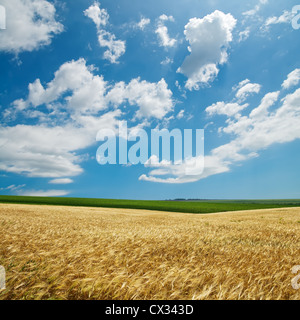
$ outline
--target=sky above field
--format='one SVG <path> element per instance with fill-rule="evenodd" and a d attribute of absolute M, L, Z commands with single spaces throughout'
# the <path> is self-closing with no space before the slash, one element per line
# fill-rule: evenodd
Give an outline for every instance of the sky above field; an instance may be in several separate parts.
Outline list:
<path fill-rule="evenodd" d="M 0 195 L 61 196 L 135 199 L 168 199 L 181 198 L 214 199 L 237 199 L 300 198 L 300 59 L 300 8 L 297 1 L 269 0 L 240 1 L 236 0 L 184 1 L 165 0 L 157 1 L 123 0 L 103 1 L 75 0 L 71 1 L 21 0 L 0 0 L 0 4 L 6 11 L 6 29 L 0 29 Z M 129 165 L 100 165 L 96 159 L 96 152 L 101 143 L 95 139 L 99 129 L 109 128 L 117 133 L 120 120 L 127 121 L 129 128 L 144 128 L 148 133 L 152 129 L 205 129 L 205 169 L 186 176 L 184 164 L 160 163 Z"/>

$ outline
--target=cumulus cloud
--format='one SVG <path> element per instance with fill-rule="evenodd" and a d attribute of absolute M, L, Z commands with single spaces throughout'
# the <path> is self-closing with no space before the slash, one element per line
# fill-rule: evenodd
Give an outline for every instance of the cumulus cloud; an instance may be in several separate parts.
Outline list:
<path fill-rule="evenodd" d="M 280 91 L 272 92 L 267 93 L 262 99 L 260 105 L 253 109 L 248 116 L 239 116 L 226 121 L 227 126 L 221 130 L 225 133 L 230 134 L 235 136 L 234 140 L 211 151 L 211 155 L 218 158 L 221 162 L 230 166 L 240 161 L 244 161 L 250 158 L 258 156 L 258 152 L 276 143 L 286 143 L 300 138 L 300 134 L 297 128 L 300 123 L 300 88 L 293 93 L 283 97 L 281 106 L 271 112 L 269 109 L 278 101 Z"/>
<path fill-rule="evenodd" d="M 138 105 L 139 109 L 136 114 L 136 118 L 140 118 L 144 117 L 149 118 L 153 117 L 158 119 L 162 119 L 166 114 L 173 110 L 174 106 L 174 103 L 172 99 L 172 91 L 168 87 L 166 81 L 162 78 L 159 82 L 155 83 L 150 83 L 146 81 L 139 78 L 137 78 L 130 81 L 128 85 L 123 82 L 117 83 L 108 93 L 106 97 L 109 102 L 119 105 L 127 101 L 131 106 Z"/>
<path fill-rule="evenodd" d="M 0 126 L 0 170 L 32 177 L 57 178 L 73 177 L 82 173 L 81 162 L 85 159 L 82 153 L 84 149 L 93 145 L 98 131 L 103 128 L 112 129 L 116 134 L 119 122 L 123 114 L 119 107 L 126 103 L 131 107 L 135 109 L 137 118 L 156 118 L 161 119 L 169 112 L 173 110 L 174 104 L 171 91 L 163 78 L 158 83 L 150 83 L 139 78 L 131 80 L 128 84 L 121 82 L 113 84 L 109 84 L 99 75 L 94 74 L 96 70 L 93 66 L 87 66 L 84 59 L 66 62 L 54 73 L 54 79 L 44 85 L 39 78 L 29 85 L 27 98 L 15 100 L 10 107 L 6 109 L 4 113 L 5 117 L 3 122 Z M 22 118 L 22 122 L 29 123 L 9 126 L 10 119 Z"/>
<path fill-rule="evenodd" d="M 239 119 L 228 121 L 228 125 L 224 130 L 224 132 L 233 134 L 237 137 L 229 143 L 213 150 L 212 154 L 219 157 L 220 159 L 229 161 L 231 164 L 237 161 L 245 160 L 258 155 L 258 152 L 276 143 L 286 143 L 300 138 L 300 134 L 298 128 L 300 124 L 300 88 L 293 93 L 286 96 L 282 99 L 282 105 L 275 111 L 271 112 L 267 109 L 276 102 L 278 97 L 279 92 L 270 93 L 265 96 L 259 106 L 253 110 L 249 116 L 240 117 Z"/>
<path fill-rule="evenodd" d="M 80 157 L 73 153 L 77 150 L 91 144 L 91 141 L 87 141 L 87 136 L 83 136 L 76 129 L 71 130 L 61 127 L 47 128 L 42 126 L 19 125 L 14 127 L 0 127 L 1 138 L 7 141 L 0 147 L 1 152 L 0 157 L 0 170 L 12 173 L 20 174 L 32 177 L 50 177 L 54 178 L 64 176 L 74 176 L 84 172 L 79 165 Z"/>
<path fill-rule="evenodd" d="M 80 116 L 77 121 L 71 121 L 59 126 L 49 126 L 41 124 L 35 125 L 0 126 L 0 133 L 2 141 L 0 148 L 0 170 L 32 177 L 56 178 L 76 176 L 84 172 L 80 165 L 84 158 L 80 154 L 82 150 L 94 144 L 97 131 L 102 128 L 110 128 L 116 131 L 118 124 L 118 118 L 121 114 L 120 110 L 116 110 L 105 113 L 101 116 Z"/>
<path fill-rule="evenodd" d="M 126 49 L 125 41 L 119 40 L 117 40 L 115 35 L 103 30 L 101 30 L 98 34 L 98 38 L 100 46 L 102 47 L 106 47 L 109 49 L 104 52 L 103 58 L 108 60 L 112 63 L 119 63 L 118 59 L 125 53 Z"/>
<path fill-rule="evenodd" d="M 226 14 L 218 10 L 202 18 L 191 18 L 185 28 L 184 33 L 187 41 L 190 43 L 188 48 L 190 55 L 186 57 L 182 65 L 177 71 L 188 77 L 185 87 L 190 90 L 194 89 L 199 90 L 201 84 L 206 84 L 214 80 L 219 72 L 218 66 L 227 62 L 228 58 L 227 50 L 232 39 L 232 32 L 236 24 L 236 19 L 230 14 Z"/>
<path fill-rule="evenodd" d="M 93 75 L 93 68 L 86 66 L 86 62 L 83 58 L 76 61 L 73 60 L 65 63 L 55 72 L 53 80 L 47 83 L 45 87 L 42 85 L 40 79 L 37 79 L 28 86 L 29 92 L 27 100 L 19 99 L 14 102 L 15 109 L 21 111 L 29 107 L 35 107 L 46 104 L 48 109 L 53 112 L 53 116 L 57 116 L 60 106 L 58 100 L 64 96 L 63 101 L 69 112 L 76 114 L 89 114 L 97 112 L 106 108 L 104 97 L 106 86 L 106 82 L 104 81 L 102 76 Z"/>
<path fill-rule="evenodd" d="M 284 89 L 288 89 L 294 86 L 298 85 L 298 84 L 300 81 L 300 68 L 296 69 L 289 74 L 287 78 L 283 83 L 282 86 Z"/>
<path fill-rule="evenodd" d="M 278 104 L 279 95 L 283 92 L 277 91 L 267 93 L 261 100 L 260 104 L 251 110 L 248 115 L 242 116 L 238 111 L 238 105 L 233 106 L 234 102 L 230 103 L 232 108 L 226 108 L 226 104 L 222 102 L 216 103 L 211 107 L 207 107 L 206 112 L 211 116 L 221 114 L 225 114 L 229 117 L 225 123 L 225 127 L 219 129 L 219 132 L 229 134 L 232 138 L 230 142 L 213 149 L 204 159 L 205 168 L 203 172 L 198 167 L 199 175 L 195 166 L 194 176 L 185 175 L 186 164 L 176 165 L 172 164 L 163 166 L 158 163 L 152 165 L 155 169 L 141 176 L 140 180 L 163 183 L 184 183 L 197 181 L 216 174 L 224 173 L 230 171 L 233 166 L 252 158 L 258 157 L 260 152 L 275 144 L 288 143 L 300 138 L 300 87 L 292 93 L 285 95 Z M 234 108 L 237 108 L 236 114 L 232 118 Z"/>
<path fill-rule="evenodd" d="M 160 46 L 167 47 L 173 47 L 176 45 L 177 41 L 176 39 L 170 38 L 168 31 L 168 29 L 165 25 L 165 22 L 169 21 L 174 22 L 174 20 L 173 16 L 168 16 L 164 14 L 158 18 L 157 30 L 156 28 L 155 33 L 158 35 L 159 41 Z"/>
<path fill-rule="evenodd" d="M 132 80 L 127 87 L 125 96 L 128 100 L 130 104 L 135 105 L 139 105 L 139 110 L 137 113 L 137 118 L 147 117 L 145 118 L 153 117 L 161 119 L 168 113 L 173 110 L 174 104 L 172 100 L 172 91 L 168 89 L 168 86 L 164 79 L 162 79 L 157 83 L 149 83 L 146 81 L 142 81 L 138 78 Z"/>
<path fill-rule="evenodd" d="M 206 108 L 206 112 L 207 112 L 209 116 L 216 115 L 225 115 L 230 117 L 235 115 L 237 114 L 248 106 L 248 104 L 241 105 L 237 103 L 226 103 L 222 101 L 223 102 L 218 102 Z"/>
<path fill-rule="evenodd" d="M 251 83 L 249 79 L 246 79 L 242 81 L 233 89 L 238 91 L 236 93 L 236 97 L 239 101 L 243 101 L 247 99 L 249 95 L 253 94 L 257 94 L 259 93 L 261 89 L 261 85 L 260 85 L 256 83 Z"/>
<path fill-rule="evenodd" d="M 116 39 L 116 36 L 105 29 L 109 19 L 109 15 L 105 9 L 100 9 L 100 2 L 96 2 L 83 12 L 88 17 L 95 23 L 97 30 L 99 46 L 108 48 L 104 53 L 103 58 L 108 60 L 112 63 L 119 63 L 118 59 L 125 53 L 126 49 L 126 41 Z"/>
<path fill-rule="evenodd" d="M 101 9 L 100 7 L 100 3 L 96 2 L 83 12 L 85 13 L 84 14 L 91 19 L 95 23 L 97 28 L 100 29 L 101 26 L 106 26 L 108 22 L 109 18 L 109 14 L 108 13 L 105 9 Z"/>
<path fill-rule="evenodd" d="M 0 50 L 17 54 L 24 51 L 31 51 L 36 50 L 43 46 L 50 44 L 53 36 L 62 32 L 63 30 L 63 25 L 55 20 L 56 11 L 53 4 L 45 0 L 2 0 L 1 3 L 6 9 L 6 28 L 5 32 L 1 32 L 0 43 Z"/>
<path fill-rule="evenodd" d="M 191 183 L 210 176 L 216 174 L 227 172 L 230 170 L 228 166 L 220 161 L 217 157 L 213 156 L 206 156 L 204 160 L 205 167 L 203 171 L 202 165 L 196 165 L 202 163 L 203 159 L 197 159 L 193 158 L 190 163 L 189 161 L 179 164 L 166 164 L 161 162 L 157 163 L 151 164 L 151 167 L 156 169 L 150 171 L 148 174 L 144 174 L 139 177 L 139 180 L 158 183 L 175 184 Z"/>
<path fill-rule="evenodd" d="M 58 114 L 60 114 L 60 122 L 64 117 L 69 118 L 70 113 L 73 120 L 79 121 L 84 119 L 83 116 L 93 115 L 108 108 L 110 104 L 117 106 L 125 102 L 138 107 L 136 115 L 138 118 L 145 117 L 162 119 L 169 112 L 173 110 L 174 103 L 172 99 L 172 92 L 163 78 L 156 83 L 151 83 L 139 78 L 133 79 L 128 83 L 120 82 L 113 85 L 109 85 L 102 76 L 94 75 L 92 66 L 87 66 L 85 59 L 81 59 L 64 63 L 54 75 L 54 79 L 43 86 L 39 78 L 28 86 L 29 92 L 27 99 L 19 99 L 13 102 L 13 106 L 10 110 L 10 113 L 19 112 L 26 112 L 29 106 L 35 108 L 45 104 L 50 113 L 44 114 L 45 119 L 56 119 Z M 36 113 L 41 118 L 43 113 Z M 10 115 L 6 110 L 6 118 Z M 66 108 L 68 112 L 64 112 Z M 89 118 L 85 117 L 85 120 Z"/>
<path fill-rule="evenodd" d="M 281 91 L 276 91 L 278 92 L 271 92 L 265 95 L 261 102 L 261 104 L 250 113 L 250 118 L 262 118 L 266 116 L 268 112 L 268 110 L 278 99 L 280 92 Z"/>

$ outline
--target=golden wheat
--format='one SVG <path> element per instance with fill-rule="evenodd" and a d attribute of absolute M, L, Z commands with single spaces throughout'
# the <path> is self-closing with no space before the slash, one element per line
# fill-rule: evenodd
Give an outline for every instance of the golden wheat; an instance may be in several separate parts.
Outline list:
<path fill-rule="evenodd" d="M 117 209 L 12 205 L 0 204 L 0 264 L 6 268 L 6 290 L 0 292 L 0 299 L 177 299 L 300 299 L 300 291 L 292 288 L 291 281 L 295 275 L 291 273 L 292 266 L 300 264 L 300 208 L 263 210 L 205 215 L 198 215 Z"/>

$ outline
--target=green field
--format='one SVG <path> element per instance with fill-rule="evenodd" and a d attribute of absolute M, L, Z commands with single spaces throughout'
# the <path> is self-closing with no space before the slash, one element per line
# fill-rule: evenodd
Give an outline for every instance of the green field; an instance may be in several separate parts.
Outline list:
<path fill-rule="evenodd" d="M 300 200 L 212 200 L 178 201 L 152 201 L 130 200 L 99 199 L 81 198 L 45 197 L 6 196 L 0 196 L 0 203 L 13 203 L 26 204 L 49 205 L 72 206 L 95 207 L 120 208 L 140 209 L 151 210 L 189 213 L 196 213 L 200 214 L 233 211 L 251 210 L 260 209 L 291 207 L 300 207 Z"/>

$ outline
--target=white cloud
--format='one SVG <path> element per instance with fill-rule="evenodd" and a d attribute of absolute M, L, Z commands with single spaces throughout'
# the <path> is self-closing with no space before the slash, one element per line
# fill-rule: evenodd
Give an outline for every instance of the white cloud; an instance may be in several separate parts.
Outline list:
<path fill-rule="evenodd" d="M 118 60 L 125 52 L 126 50 L 126 42 L 121 40 L 117 40 L 115 35 L 101 29 L 98 33 L 98 37 L 99 43 L 101 47 L 106 47 L 109 49 L 104 52 L 103 58 L 108 60 L 112 63 L 119 63 Z"/>
<path fill-rule="evenodd" d="M 154 168 L 168 168 L 172 163 L 173 162 L 163 159 L 165 160 L 159 161 L 159 160 L 158 156 L 154 155 L 150 155 L 152 156 L 145 162 L 145 167 Z"/>
<path fill-rule="evenodd" d="M 224 163 L 231 165 L 237 162 L 246 160 L 252 157 L 258 156 L 258 152 L 274 144 L 290 142 L 300 138 L 300 133 L 298 129 L 300 124 L 300 88 L 293 93 L 287 96 L 282 99 L 282 105 L 270 113 L 269 108 L 278 100 L 279 92 L 271 92 L 266 94 L 257 108 L 253 109 L 249 116 L 240 117 L 233 120 L 227 121 L 227 127 L 223 129 L 223 132 L 235 135 L 235 138 L 229 143 L 212 150 L 211 154 L 219 159 Z"/>
<path fill-rule="evenodd" d="M 86 141 L 86 137 L 82 137 L 73 127 L 72 131 L 62 127 L 48 128 L 40 126 L 31 126 L 20 125 L 13 127 L 0 127 L 1 137 L 8 141 L 0 147 L 1 151 L 0 158 L 0 170 L 13 173 L 25 175 L 31 177 L 59 177 L 68 175 L 73 176 L 83 172 L 79 165 L 80 157 L 76 156 L 73 152 L 81 147 L 85 147 L 88 143 Z"/>
<path fill-rule="evenodd" d="M 26 191 L 21 192 L 23 193 L 19 193 L 19 195 L 26 196 L 43 197 L 56 197 L 68 195 L 70 193 L 69 191 L 61 190 L 49 190 L 45 191 L 41 190 L 28 190 Z"/>
<path fill-rule="evenodd" d="M 267 115 L 268 111 L 268 110 L 278 99 L 280 92 L 281 91 L 276 91 L 278 92 L 271 92 L 265 95 L 261 102 L 261 103 L 257 108 L 253 109 L 251 113 L 250 114 L 250 118 L 261 118 Z"/>
<path fill-rule="evenodd" d="M 173 16 L 168 16 L 164 14 L 162 14 L 159 18 L 160 21 L 169 21 L 174 22 L 175 20 Z"/>
<path fill-rule="evenodd" d="M 250 35 L 250 27 L 248 27 L 243 31 L 239 32 L 239 42 L 240 42 L 244 41 L 248 39 Z"/>
<path fill-rule="evenodd" d="M 281 100 L 281 104 L 276 109 L 275 104 L 278 100 L 280 91 L 266 93 L 262 99 L 260 105 L 252 110 L 248 116 L 239 116 L 227 119 L 225 128 L 221 128 L 221 132 L 229 134 L 233 137 L 231 141 L 212 150 L 208 156 L 204 158 L 205 168 L 201 174 L 201 168 L 195 169 L 194 176 L 189 176 L 185 174 L 186 164 L 178 165 L 160 166 L 157 163 L 152 166 L 158 169 L 150 171 L 148 175 L 141 175 L 140 180 L 164 183 L 183 183 L 197 181 L 212 175 L 223 173 L 230 171 L 233 166 L 252 158 L 258 157 L 260 152 L 275 144 L 288 143 L 300 138 L 300 87 L 292 93 L 287 95 Z M 217 114 L 220 109 L 212 111 L 213 114 Z M 200 173 L 197 175 L 197 169 Z M 224 106 L 222 102 L 220 106 Z M 268 109 L 272 106 L 272 110 Z"/>
<path fill-rule="evenodd" d="M 117 40 L 115 35 L 109 32 L 103 28 L 107 25 L 109 19 L 109 15 L 105 9 L 100 9 L 100 2 L 96 2 L 85 11 L 84 10 L 84 14 L 91 19 L 95 24 L 97 28 L 98 40 L 100 46 L 109 48 L 104 53 L 103 58 L 108 60 L 112 63 L 119 63 L 118 59 L 125 53 L 126 49 L 126 41 L 121 40 Z"/>
<path fill-rule="evenodd" d="M 223 102 L 218 102 L 208 107 L 207 107 L 205 111 L 211 116 L 216 114 L 221 115 L 226 115 L 230 117 L 235 115 L 239 113 L 241 111 L 248 107 L 248 104 L 241 105 L 237 103 L 226 103 L 222 101 Z"/>
<path fill-rule="evenodd" d="M 131 106 L 138 106 L 139 108 L 136 114 L 136 118 L 140 118 L 144 117 L 149 118 L 153 117 L 156 118 L 161 119 L 169 112 L 173 110 L 174 104 L 172 97 L 172 91 L 168 89 L 168 87 L 163 77 L 158 83 L 150 83 L 139 78 L 137 78 L 130 81 L 128 85 L 122 82 L 116 84 L 108 93 L 106 97 L 108 101 L 116 105 L 119 105 L 127 101 Z"/>
<path fill-rule="evenodd" d="M 70 184 L 74 182 L 72 179 L 67 178 L 64 178 L 60 179 L 54 179 L 48 182 L 51 184 Z"/>
<path fill-rule="evenodd" d="M 45 89 L 41 83 L 40 79 L 36 79 L 33 83 L 29 84 L 29 92 L 28 99 L 25 101 L 21 99 L 15 101 L 14 106 L 19 110 L 24 110 L 26 107 L 31 106 L 36 107 L 40 105 L 46 104 L 48 109 L 53 111 L 57 111 L 58 103 L 52 103 L 57 101 L 65 95 L 64 101 L 69 112 L 76 113 L 83 113 L 88 114 L 97 112 L 106 108 L 106 105 L 104 99 L 104 95 L 106 88 L 106 82 L 104 81 L 102 76 L 92 75 L 93 67 L 87 67 L 84 59 L 75 60 L 63 64 L 55 74 L 54 79 L 47 84 Z"/>
<path fill-rule="evenodd" d="M 138 105 L 139 109 L 136 114 L 136 118 L 140 118 L 144 117 L 149 118 L 153 117 L 158 119 L 162 119 L 166 114 L 173 110 L 174 104 L 172 97 L 172 91 L 168 89 L 168 85 L 163 78 L 157 83 L 150 83 L 146 81 L 141 81 L 139 77 L 135 79 L 131 80 L 129 84 L 127 85 L 121 82 L 116 84 L 107 95 L 107 99 L 112 102 L 118 104 L 122 104 L 126 100 L 133 106 Z"/>
<path fill-rule="evenodd" d="M 262 86 L 256 83 L 251 83 L 250 80 L 246 79 L 246 80 L 240 82 L 239 85 L 233 90 L 237 90 L 236 97 L 240 101 L 244 101 L 250 95 L 254 93 L 257 94 L 260 92 L 261 87 Z"/>
<path fill-rule="evenodd" d="M 214 121 L 213 123 L 212 121 L 208 123 L 204 126 L 204 130 L 208 128 L 209 127 L 214 125 Z"/>
<path fill-rule="evenodd" d="M 100 3 L 96 2 L 83 12 L 85 13 L 84 14 L 91 19 L 95 23 L 97 28 L 100 29 L 101 26 L 106 26 L 108 22 L 109 18 L 109 14 L 108 13 L 105 9 L 101 9 L 100 7 Z"/>
<path fill-rule="evenodd" d="M 165 57 L 167 58 L 160 63 L 165 66 L 169 64 L 172 64 L 173 63 L 173 59 L 172 59 L 168 57 Z"/>
<path fill-rule="evenodd" d="M 141 19 L 136 25 L 136 27 L 140 29 L 140 30 L 144 30 L 146 26 L 150 24 L 151 20 L 148 18 L 141 18 Z"/>
<path fill-rule="evenodd" d="M 251 30 L 255 28 L 256 30 L 255 26 L 260 25 L 264 18 L 260 15 L 259 11 L 262 9 L 263 5 L 267 4 L 269 0 L 259 0 L 257 4 L 254 7 L 254 8 L 244 12 L 241 14 L 245 17 L 244 18 L 241 22 L 243 26 L 244 25 L 249 22 L 247 21 L 251 19 L 251 25 L 246 27 L 247 28 L 243 31 L 239 32 L 239 40 L 237 41 L 241 42 L 244 41 L 249 38 Z"/>
<path fill-rule="evenodd" d="M 135 104 L 139 105 L 140 109 L 137 113 L 137 118 L 146 117 L 155 117 L 161 119 L 169 112 L 173 110 L 172 92 L 168 87 L 164 79 L 161 80 L 157 83 L 149 83 L 145 81 L 141 81 L 138 79 L 133 79 L 127 87 L 127 96 L 130 104 L 134 105 Z"/>
<path fill-rule="evenodd" d="M 18 186 L 14 185 L 11 185 L 7 187 L 0 188 L 0 191 L 16 191 L 21 189 L 25 187 L 26 185 L 24 184 L 22 185 L 16 185 Z"/>
<path fill-rule="evenodd" d="M 10 110 L 24 119 L 30 117 L 33 111 L 38 111 L 37 124 L 11 126 L 0 125 L 0 132 L 1 139 L 0 148 L 0 170 L 25 175 L 31 177 L 47 177 L 56 178 L 79 175 L 83 171 L 79 164 L 82 160 L 81 156 L 77 154 L 83 149 L 94 144 L 97 131 L 103 127 L 116 128 L 118 123 L 117 119 L 121 114 L 121 110 L 114 110 L 99 116 L 99 112 L 106 108 L 103 95 L 105 83 L 101 77 L 93 75 L 91 67 L 87 67 L 83 59 L 64 63 L 55 74 L 54 79 L 47 84 L 45 89 L 39 79 L 29 85 L 29 92 L 27 100 L 16 100 Z M 45 104 L 49 112 L 45 113 L 37 110 Z M 23 107 L 18 109 L 19 105 Z"/>
<path fill-rule="evenodd" d="M 298 85 L 298 84 L 300 81 L 300 69 L 296 69 L 290 73 L 287 78 L 283 83 L 282 86 L 284 89 L 288 89 L 294 86 Z"/>
<path fill-rule="evenodd" d="M 135 117 L 142 118 L 156 118 L 161 119 L 169 112 L 173 110 L 174 104 L 171 91 L 163 78 L 158 83 L 149 83 L 138 78 L 131 80 L 128 85 L 122 82 L 108 85 L 102 76 L 93 74 L 96 69 L 92 66 L 87 66 L 84 59 L 66 62 L 55 72 L 53 80 L 48 83 L 44 84 L 38 79 L 28 86 L 28 99 L 19 99 L 13 102 L 10 108 L 5 111 L 7 124 L 10 118 L 22 118 L 22 122 L 29 120 L 29 124 L 9 126 L 3 122 L 0 126 L 0 170 L 32 177 L 59 178 L 72 177 L 80 174 L 84 171 L 79 164 L 85 159 L 81 154 L 85 148 L 92 146 L 95 142 L 95 138 L 98 131 L 103 128 L 109 128 L 117 132 L 119 121 L 123 115 L 119 108 L 121 104 L 126 103 L 137 109 Z M 142 125 L 147 122 L 143 119 Z M 48 111 L 44 111 L 46 107 Z"/>
<path fill-rule="evenodd" d="M 290 12 L 285 10 L 282 14 L 282 15 L 278 17 L 274 16 L 268 18 L 265 23 L 265 26 L 269 26 L 274 24 L 289 23 L 290 23 L 293 18 L 294 17 L 296 13 L 294 12 Z"/>
<path fill-rule="evenodd" d="M 152 164 L 152 167 L 156 167 L 157 169 L 150 171 L 148 175 L 144 174 L 139 177 L 139 180 L 144 181 L 160 183 L 173 184 L 178 184 L 195 182 L 199 180 L 215 174 L 219 174 L 221 173 L 228 172 L 230 169 L 216 157 L 210 156 L 206 156 L 204 160 L 205 167 L 202 173 L 202 166 L 196 165 L 198 161 L 195 162 L 195 158 L 192 159 L 193 163 L 185 162 L 181 164 L 174 164 L 158 163 Z M 187 170 L 191 174 L 187 175 Z"/>
<path fill-rule="evenodd" d="M 178 119 L 182 119 L 184 116 L 185 110 L 181 110 L 177 115 L 176 118 Z"/>
<path fill-rule="evenodd" d="M 260 9 L 260 7 L 261 6 L 257 5 L 254 7 L 255 8 L 242 13 L 243 15 L 248 16 L 252 16 L 256 14 Z"/>
<path fill-rule="evenodd" d="M 4 142 L 0 147 L 0 170 L 23 175 L 30 177 L 59 178 L 69 176 L 75 176 L 81 174 L 84 170 L 79 166 L 83 159 L 80 155 L 80 151 L 94 144 L 97 131 L 103 128 L 110 128 L 116 130 L 118 123 L 117 117 L 120 117 L 120 111 L 117 110 L 107 113 L 99 117 L 80 117 L 76 123 L 67 123 L 61 126 L 48 127 L 44 125 L 19 125 L 12 127 L 8 127 L 0 126 L 0 135 Z"/>
<path fill-rule="evenodd" d="M 155 33 L 157 33 L 160 40 L 160 46 L 169 47 L 174 47 L 176 43 L 176 39 L 171 39 L 168 34 L 168 30 L 166 26 L 160 26 L 156 29 Z"/>
<path fill-rule="evenodd" d="M 199 90 L 201 84 L 206 84 L 214 80 L 219 72 L 218 65 L 221 65 L 227 62 L 228 58 L 227 50 L 232 39 L 232 31 L 235 27 L 236 21 L 231 14 L 224 14 L 223 12 L 216 10 L 216 11 L 208 15 L 201 19 L 197 18 L 191 18 L 185 28 L 184 34 L 190 45 L 188 49 L 191 54 L 186 57 L 182 65 L 177 72 L 182 73 L 189 78 L 185 85 L 187 89 L 192 90 L 192 89 Z"/>
<path fill-rule="evenodd" d="M 298 129 L 300 124 L 300 88 L 293 93 L 288 95 L 282 99 L 282 105 L 273 112 L 269 112 L 268 108 L 275 103 L 278 97 L 278 92 L 270 93 L 265 96 L 258 108 L 253 110 L 249 117 L 242 117 L 233 121 L 229 121 L 225 132 L 235 134 L 236 138 L 229 143 L 214 150 L 212 153 L 222 159 L 232 161 L 246 160 L 254 155 L 258 152 L 276 143 L 286 143 L 300 138 L 300 133 Z"/>
<path fill-rule="evenodd" d="M 252 9 L 242 13 L 245 16 L 253 16 L 257 14 L 260 10 L 262 6 L 263 5 L 268 3 L 268 0 L 259 0 L 259 3 Z"/>
<path fill-rule="evenodd" d="M 167 16 L 164 14 L 160 16 L 158 20 L 157 28 L 154 32 L 158 35 L 160 46 L 167 47 L 173 47 L 176 45 L 177 41 L 176 39 L 170 38 L 168 31 L 168 29 L 165 25 L 164 23 L 167 21 L 175 22 L 173 16 Z"/>
<path fill-rule="evenodd" d="M 63 30 L 63 25 L 55 20 L 55 15 L 56 11 L 54 5 L 45 0 L 2 0 L 1 3 L 6 9 L 6 31 L 1 32 L 0 43 L 0 50 L 17 54 L 23 51 L 31 51 L 36 50 L 43 46 L 50 44 L 53 36 L 62 32 Z"/>
<path fill-rule="evenodd" d="M 68 112 L 64 116 L 68 118 L 70 112 L 72 115 L 72 119 L 77 121 L 82 120 L 82 115 L 89 116 L 107 109 L 109 104 L 118 106 L 127 100 L 131 106 L 138 106 L 137 117 L 154 117 L 160 119 L 173 109 L 172 91 L 168 89 L 168 87 L 163 77 L 158 83 L 150 83 L 139 78 L 133 79 L 127 84 L 120 82 L 113 85 L 109 86 L 102 76 L 94 75 L 92 66 L 86 66 L 86 62 L 83 58 L 78 60 L 65 63 L 55 73 L 55 78 L 43 87 L 39 78 L 29 86 L 29 94 L 27 100 L 19 99 L 14 102 L 14 108 L 12 112 L 16 111 L 23 111 L 30 106 L 35 107 L 45 104 L 50 111 L 52 111 L 55 118 L 59 112 L 63 112 L 66 107 Z"/>

